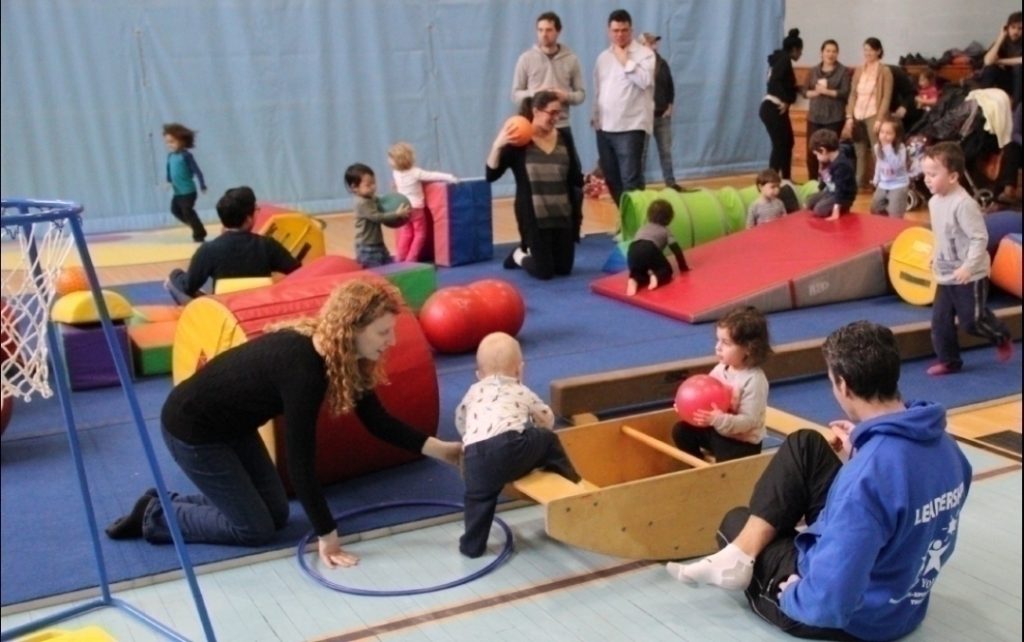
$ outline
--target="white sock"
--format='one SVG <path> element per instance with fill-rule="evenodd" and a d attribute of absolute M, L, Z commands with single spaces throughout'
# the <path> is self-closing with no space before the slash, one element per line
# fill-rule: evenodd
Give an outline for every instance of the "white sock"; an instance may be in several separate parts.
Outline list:
<path fill-rule="evenodd" d="M 523 260 L 529 253 L 528 251 L 524 251 L 520 248 L 516 247 L 513 253 L 513 260 L 516 264 L 521 266 Z"/>
<path fill-rule="evenodd" d="M 696 585 L 709 584 L 729 590 L 744 590 L 752 579 L 754 560 L 733 544 L 729 544 L 719 552 L 693 563 L 685 565 L 673 562 L 666 565 L 667 570 L 676 580 Z"/>

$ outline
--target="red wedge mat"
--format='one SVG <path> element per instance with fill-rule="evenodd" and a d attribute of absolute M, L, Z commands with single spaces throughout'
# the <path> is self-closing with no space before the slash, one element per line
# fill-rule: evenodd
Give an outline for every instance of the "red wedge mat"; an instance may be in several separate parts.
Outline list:
<path fill-rule="evenodd" d="M 836 222 L 813 217 L 809 212 L 798 212 L 778 220 L 701 245 L 686 251 L 690 271 L 676 276 L 671 283 L 652 291 L 642 289 L 635 297 L 626 296 L 627 272 L 600 278 L 591 283 L 592 291 L 674 318 L 693 323 L 717 319 L 728 310 L 741 305 L 753 305 L 766 312 L 809 306 L 881 295 L 888 291 L 885 266 L 886 248 L 900 232 L 913 224 L 902 220 L 863 214 L 844 215 Z"/>

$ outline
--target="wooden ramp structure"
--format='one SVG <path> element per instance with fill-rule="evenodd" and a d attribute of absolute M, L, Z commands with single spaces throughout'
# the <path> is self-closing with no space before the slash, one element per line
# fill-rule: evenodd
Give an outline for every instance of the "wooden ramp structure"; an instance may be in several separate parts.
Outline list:
<path fill-rule="evenodd" d="M 599 421 L 597 413 L 614 412 L 644 403 L 669 402 L 680 382 L 692 375 L 708 373 L 717 361 L 713 356 L 561 379 L 551 382 L 551 405 L 556 415 L 569 420 L 574 426 L 558 431 L 559 438 L 584 481 L 578 484 L 552 473 L 536 471 L 508 486 L 509 494 L 532 499 L 545 506 L 545 526 L 548 536 L 573 546 L 621 558 L 661 560 L 680 559 L 708 554 L 718 549 L 714 535 L 727 510 L 747 504 L 754 485 L 770 461 L 772 453 L 715 464 L 682 452 L 672 444 L 671 429 L 678 417 L 670 408 Z M 820 338 L 781 345 L 765 369 L 770 381 L 826 373 Z M 924 322 L 893 327 L 903 360 L 931 354 L 930 323 Z M 827 428 L 775 408 L 767 408 L 766 425 L 772 431 L 787 435 L 806 427 L 831 434 Z M 996 311 L 1009 326 L 1016 341 L 1022 333 L 1021 305 Z M 982 340 L 960 333 L 961 346 L 978 345 Z M 1019 437 L 1020 395 L 1016 399 L 1017 432 Z"/>
<path fill-rule="evenodd" d="M 715 532 L 728 509 L 747 504 L 755 483 L 773 455 L 767 454 L 715 464 L 676 449 L 671 442 L 671 427 L 679 419 L 673 410 L 662 410 L 559 430 L 558 434 L 564 448 L 585 481 L 577 484 L 553 473 L 537 471 L 511 484 L 516 494 L 528 497 L 545 506 L 545 525 L 548 535 L 569 545 L 612 556 L 630 559 L 672 560 L 708 554 L 717 550 Z"/>

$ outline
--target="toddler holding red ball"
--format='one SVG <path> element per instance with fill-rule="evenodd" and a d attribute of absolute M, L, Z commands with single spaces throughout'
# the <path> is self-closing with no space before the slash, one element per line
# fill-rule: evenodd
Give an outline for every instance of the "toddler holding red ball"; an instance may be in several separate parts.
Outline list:
<path fill-rule="evenodd" d="M 772 354 L 766 317 L 751 305 L 730 311 L 716 323 L 716 341 L 715 352 L 719 362 L 709 374 L 732 389 L 732 405 L 728 408 L 697 409 L 692 414 L 692 422 L 680 421 L 673 427 L 672 438 L 678 448 L 694 456 L 702 457 L 702 449 L 709 451 L 718 462 L 759 454 L 766 431 L 765 422 L 769 385 L 761 366 Z"/>

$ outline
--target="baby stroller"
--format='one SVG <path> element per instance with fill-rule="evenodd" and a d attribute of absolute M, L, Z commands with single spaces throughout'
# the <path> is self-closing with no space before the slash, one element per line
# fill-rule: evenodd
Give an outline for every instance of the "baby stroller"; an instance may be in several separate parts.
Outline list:
<path fill-rule="evenodd" d="M 939 142 L 958 142 L 965 153 L 966 171 L 961 178 L 962 184 L 984 210 L 994 201 L 993 183 L 998 175 L 1001 152 L 996 136 L 985 129 L 987 121 L 984 111 L 977 101 L 967 98 L 968 89 L 961 87 L 948 87 L 937 105 L 916 123 L 905 138 L 910 166 L 909 170 L 911 181 L 908 197 L 908 209 L 913 210 L 925 204 L 931 195 L 924 182 L 921 164 L 926 147 Z M 1007 99 L 1006 106 L 1006 122 L 1010 122 L 1009 103 Z"/>

